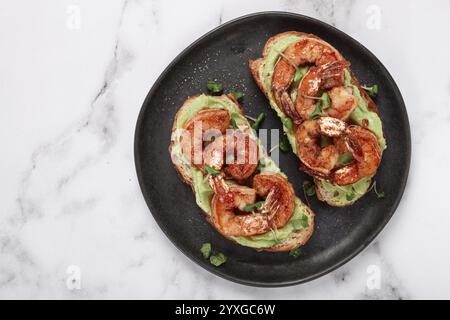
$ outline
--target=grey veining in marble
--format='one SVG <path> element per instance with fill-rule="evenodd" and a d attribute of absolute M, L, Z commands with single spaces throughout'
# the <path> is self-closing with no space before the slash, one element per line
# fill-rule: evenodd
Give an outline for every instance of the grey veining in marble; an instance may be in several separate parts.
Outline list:
<path fill-rule="evenodd" d="M 450 254 L 448 247 L 450 221 L 447 188 L 443 183 L 448 179 L 449 149 L 442 146 L 449 137 L 450 109 L 450 67 L 447 61 L 450 44 L 442 34 L 449 28 L 450 1 L 435 1 L 432 5 L 424 1 L 292 1 L 164 1 L 160 0 L 68 1 L 47 0 L 25 4 L 4 0 L 0 6 L 0 124 L 0 137 L 4 146 L 0 168 L 1 185 L 0 232 L 0 298 L 201 298 L 210 299 L 233 298 L 274 298 L 307 299 L 321 298 L 370 299 L 450 298 Z M 149 213 L 138 187 L 133 162 L 133 138 L 135 121 L 144 97 L 159 74 L 178 52 L 207 31 L 238 16 L 264 10 L 284 10 L 316 17 L 348 33 L 374 52 L 390 71 L 400 88 L 407 104 L 413 137 L 413 157 L 409 182 L 403 199 L 394 217 L 372 245 L 357 257 L 334 272 L 304 285 L 286 288 L 264 289 L 250 288 L 223 280 L 201 269 L 179 253 L 162 233 Z"/>

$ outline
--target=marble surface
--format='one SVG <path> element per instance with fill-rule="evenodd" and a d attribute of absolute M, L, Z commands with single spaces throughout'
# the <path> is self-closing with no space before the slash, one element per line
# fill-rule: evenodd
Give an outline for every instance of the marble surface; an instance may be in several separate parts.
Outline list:
<path fill-rule="evenodd" d="M 447 62 L 450 44 L 445 33 L 450 27 L 450 1 L 322 1 L 235 1 L 99 0 L 0 1 L 0 138 L 3 145 L 0 168 L 0 298 L 195 298 L 264 298 L 310 299 L 315 298 L 374 298 L 389 299 L 422 298 L 450 298 L 450 218 L 446 182 L 450 150 L 444 147 L 449 136 L 450 114 L 450 66 Z M 364 252 L 338 270 L 305 285 L 272 289 L 252 288 L 232 283 L 214 276 L 196 265 L 179 252 L 162 233 L 149 213 L 138 186 L 133 159 L 133 139 L 135 122 L 143 100 L 157 76 L 179 52 L 202 34 L 224 22 L 244 14 L 266 10 L 282 10 L 306 14 L 332 24 L 363 43 L 384 63 L 396 81 L 405 99 L 412 128 L 413 153 L 410 176 L 403 200 L 390 223 Z"/>

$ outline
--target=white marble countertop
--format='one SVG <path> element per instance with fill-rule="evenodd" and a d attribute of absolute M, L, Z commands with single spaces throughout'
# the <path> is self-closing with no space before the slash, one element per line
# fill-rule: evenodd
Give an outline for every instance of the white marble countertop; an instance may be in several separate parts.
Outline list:
<path fill-rule="evenodd" d="M 446 148 L 450 122 L 450 65 L 447 61 L 450 44 L 448 40 L 450 1 L 400 1 L 283 1 L 255 0 L 251 1 L 75 0 L 10 1 L 0 1 L 0 136 L 3 146 L 0 168 L 0 298 L 232 298 L 278 298 L 299 299 L 322 298 L 450 298 L 450 216 L 447 189 L 443 183 L 449 177 L 450 149 Z M 373 244 L 350 262 L 332 273 L 304 285 L 273 289 L 253 288 L 232 283 L 210 274 L 181 254 L 163 234 L 150 214 L 138 187 L 133 158 L 133 139 L 135 122 L 143 100 L 156 78 L 173 58 L 190 43 L 219 24 L 248 13 L 266 10 L 284 10 L 316 17 L 341 29 L 368 47 L 386 66 L 398 84 L 406 103 L 411 123 L 413 150 L 409 181 L 402 201 L 395 215 Z"/>

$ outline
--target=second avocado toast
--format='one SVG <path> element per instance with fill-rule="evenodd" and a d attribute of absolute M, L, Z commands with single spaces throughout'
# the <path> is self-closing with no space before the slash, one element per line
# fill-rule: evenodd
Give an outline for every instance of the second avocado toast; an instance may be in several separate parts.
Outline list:
<path fill-rule="evenodd" d="M 261 90 L 267 97 L 272 108 L 277 112 L 293 151 L 302 161 L 301 169 L 314 177 L 318 198 L 333 206 L 344 206 L 351 205 L 365 194 L 370 188 L 371 182 L 381 161 L 382 153 L 386 146 L 381 120 L 378 115 L 376 105 L 354 76 L 348 63 L 336 49 L 326 42 L 314 35 L 291 31 L 272 36 L 265 44 L 261 58 L 249 61 L 249 67 L 253 77 Z M 373 87 L 371 92 L 376 93 L 377 87 Z"/>
<path fill-rule="evenodd" d="M 197 204 L 206 215 L 207 220 L 225 237 L 241 245 L 268 251 L 288 251 L 299 247 L 308 241 L 314 229 L 314 214 L 295 194 L 286 177 L 268 155 L 250 125 L 237 101 L 231 95 L 211 96 L 202 94 L 188 98 L 176 114 L 173 125 L 171 143 L 169 149 L 172 161 L 183 181 L 190 185 L 194 193 Z M 244 141 L 255 141 L 257 153 L 255 164 L 245 159 L 244 163 L 231 164 L 215 146 L 223 137 L 233 142 L 227 132 L 244 135 Z M 199 148 L 204 158 L 196 163 L 191 151 L 195 143 L 194 133 L 196 124 L 200 124 L 201 140 L 206 134 L 205 129 L 213 127 L 219 131 L 214 140 Z M 256 203 L 256 196 L 265 199 Z M 225 141 L 223 147 L 228 146 Z"/>

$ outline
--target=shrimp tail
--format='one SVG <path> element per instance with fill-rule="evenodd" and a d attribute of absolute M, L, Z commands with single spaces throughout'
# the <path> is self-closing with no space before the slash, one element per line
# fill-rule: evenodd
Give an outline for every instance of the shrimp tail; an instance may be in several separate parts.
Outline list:
<path fill-rule="evenodd" d="M 302 123 L 302 121 L 303 121 L 301 117 L 298 113 L 293 102 L 292 101 L 289 95 L 285 90 L 281 95 L 280 98 L 281 106 L 286 115 L 293 120 L 294 123 L 298 125 Z"/>
<path fill-rule="evenodd" d="M 341 86 L 344 84 L 344 69 L 350 66 L 349 62 L 345 60 L 341 60 L 337 61 L 333 61 L 323 65 L 319 67 L 320 69 L 319 73 L 320 75 L 321 83 L 320 87 L 325 90 L 330 89 L 334 87 Z"/>
<path fill-rule="evenodd" d="M 330 179 L 330 175 L 328 174 L 322 173 L 318 171 L 312 169 L 307 166 L 302 162 L 301 161 L 299 169 L 305 173 L 313 177 L 326 180 Z"/>

